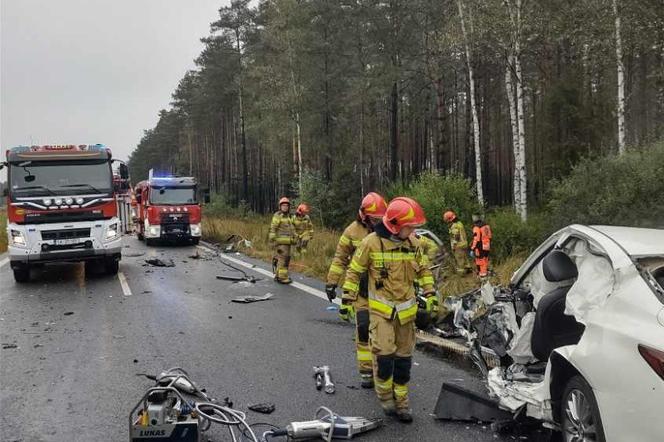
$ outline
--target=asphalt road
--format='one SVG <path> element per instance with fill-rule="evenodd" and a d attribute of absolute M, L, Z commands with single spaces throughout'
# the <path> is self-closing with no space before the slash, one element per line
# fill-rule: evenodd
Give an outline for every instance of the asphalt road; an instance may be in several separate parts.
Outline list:
<path fill-rule="evenodd" d="M 325 405 L 343 415 L 378 417 L 382 415 L 373 391 L 359 390 L 353 354 L 353 327 L 338 320 L 335 312 L 325 310 L 329 303 L 297 287 L 278 285 L 262 273 L 247 272 L 262 279 L 254 284 L 216 280 L 216 274 L 234 273 L 204 248 L 164 246 L 148 248 L 134 238 L 128 237 L 118 277 L 86 275 L 82 264 L 52 265 L 33 271 L 31 283 L 16 285 L 4 256 L 0 256 L 0 441 L 127 441 L 127 414 L 151 383 L 136 373 L 156 373 L 176 365 L 187 369 L 194 380 L 216 398 L 230 397 L 235 407 L 245 411 L 248 404 L 273 401 L 277 410 L 269 416 L 248 412 L 249 422 L 269 422 L 279 425 L 311 419 L 318 405 Z M 454 380 L 482 388 L 475 372 L 454 361 L 417 351 L 412 374 L 411 400 L 416 422 L 408 426 L 386 418 L 386 426 L 357 440 L 480 441 L 503 440 L 483 425 L 435 421 L 431 415 L 443 380 Z M 331 396 L 315 390 L 312 369 L 313 365 L 330 364 L 338 392 Z M 275 294 L 272 300 L 250 304 L 230 303 L 233 296 Z M 146 267 L 144 260 L 153 257 L 174 260 L 175 268 Z M 228 440 L 228 433 L 220 429 L 211 432 L 211 441 Z M 296 275 L 297 282 L 313 285 L 320 284 Z M 198 250 L 204 259 L 190 258 Z M 265 264 L 242 258 L 265 269 Z"/>

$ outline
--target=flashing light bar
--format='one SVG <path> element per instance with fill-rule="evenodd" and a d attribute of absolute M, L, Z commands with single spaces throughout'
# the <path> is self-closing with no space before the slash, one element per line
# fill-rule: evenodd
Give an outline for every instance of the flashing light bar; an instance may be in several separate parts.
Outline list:
<path fill-rule="evenodd" d="M 76 145 L 71 144 L 67 145 L 40 145 L 26 146 L 24 145 L 11 148 L 10 151 L 17 153 L 32 152 L 64 151 L 95 151 L 110 150 L 103 144 L 84 144 Z"/>

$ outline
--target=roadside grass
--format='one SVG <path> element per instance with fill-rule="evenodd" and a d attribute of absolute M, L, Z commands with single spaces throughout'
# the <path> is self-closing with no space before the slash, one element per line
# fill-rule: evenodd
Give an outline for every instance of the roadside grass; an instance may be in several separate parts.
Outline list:
<path fill-rule="evenodd" d="M 7 216 L 6 211 L 3 207 L 0 211 L 0 253 L 6 252 L 7 248 L 7 242 L 8 240 L 6 230 L 7 220 Z"/>
<path fill-rule="evenodd" d="M 242 218 L 207 216 L 203 220 L 203 239 L 223 246 L 233 243 L 237 245 L 237 250 L 250 256 L 270 263 L 272 256 L 272 249 L 267 242 L 271 216 L 255 216 Z M 316 226 L 314 236 L 305 255 L 301 255 L 294 251 L 291 262 L 291 269 L 295 271 L 324 281 L 341 232 Z M 479 280 L 473 275 L 458 276 L 450 269 L 445 269 L 443 281 L 439 287 L 442 293 L 451 294 L 460 294 L 479 286 Z M 526 256 L 514 256 L 494 264 L 493 269 L 495 275 L 492 279 L 492 283 L 506 285 L 514 272 Z M 242 239 L 250 241 L 252 246 L 247 248 Z"/>

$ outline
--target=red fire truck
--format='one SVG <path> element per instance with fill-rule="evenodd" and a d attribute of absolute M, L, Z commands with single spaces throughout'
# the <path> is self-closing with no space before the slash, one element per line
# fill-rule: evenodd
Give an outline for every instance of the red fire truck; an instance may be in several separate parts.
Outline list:
<path fill-rule="evenodd" d="M 85 261 L 87 270 L 92 263 L 100 264 L 108 274 L 117 274 L 121 251 L 121 221 L 118 217 L 118 211 L 112 177 L 112 155 L 110 149 L 101 144 L 88 145 L 19 146 L 6 151 L 6 161 L 1 167 L 8 167 L 8 188 L 6 192 L 8 211 L 7 231 L 9 243 L 9 258 L 16 282 L 29 281 L 31 267 L 54 262 Z M 118 171 L 123 179 L 128 179 L 128 168 L 122 163 Z"/>
<path fill-rule="evenodd" d="M 198 188 L 195 178 L 171 176 L 155 177 L 150 169 L 148 180 L 142 181 L 135 186 L 134 190 L 137 207 L 136 214 L 137 218 L 134 223 L 138 238 L 146 241 L 146 245 L 151 245 L 160 239 L 187 241 L 197 245 L 201 236 L 201 207 L 197 198 Z M 204 197 L 206 202 L 210 199 L 206 193 Z"/>

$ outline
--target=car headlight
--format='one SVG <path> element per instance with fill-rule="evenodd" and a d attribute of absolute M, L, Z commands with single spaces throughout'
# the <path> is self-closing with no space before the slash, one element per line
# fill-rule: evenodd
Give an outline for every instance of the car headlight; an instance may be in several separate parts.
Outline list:
<path fill-rule="evenodd" d="M 192 236 L 200 236 L 201 234 L 201 228 L 200 224 L 191 224 L 190 227 L 190 232 Z"/>
<path fill-rule="evenodd" d="M 10 239 L 13 245 L 20 246 L 25 246 L 26 242 L 25 237 L 21 231 L 14 230 L 10 230 Z"/>
<path fill-rule="evenodd" d="M 149 229 L 150 236 L 159 236 L 160 234 L 160 227 L 158 226 L 150 226 Z"/>
<path fill-rule="evenodd" d="M 57 198 L 54 200 L 54 204 L 58 206 L 62 205 L 63 203 L 63 202 L 62 198 Z"/>
<path fill-rule="evenodd" d="M 82 205 L 84 201 L 84 199 L 79 197 L 79 198 L 76 199 L 76 203 L 79 205 Z"/>
<path fill-rule="evenodd" d="M 68 205 L 72 205 L 74 201 L 73 198 L 66 198 L 65 200 L 65 204 Z"/>
<path fill-rule="evenodd" d="M 48 198 L 44 198 L 46 199 L 43 199 L 43 204 L 46 206 L 50 206 L 52 203 L 52 199 Z"/>
<path fill-rule="evenodd" d="M 106 231 L 106 240 L 108 240 L 115 239 L 118 235 L 118 227 L 117 223 L 116 223 L 109 225 Z"/>

